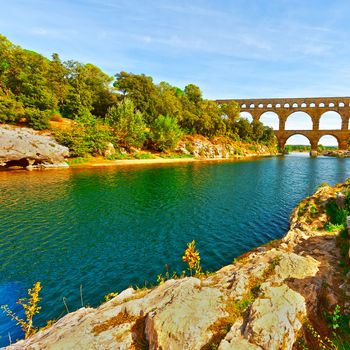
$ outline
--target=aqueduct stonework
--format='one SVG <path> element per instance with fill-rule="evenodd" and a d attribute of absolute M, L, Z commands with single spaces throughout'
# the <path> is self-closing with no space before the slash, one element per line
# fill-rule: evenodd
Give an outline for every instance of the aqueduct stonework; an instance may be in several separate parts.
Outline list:
<path fill-rule="evenodd" d="M 284 148 L 285 144 L 289 137 L 298 134 L 303 135 L 309 139 L 312 150 L 316 150 L 320 138 L 325 135 L 332 135 L 338 140 L 339 149 L 343 150 L 347 149 L 350 136 L 350 131 L 348 127 L 350 115 L 350 97 L 318 97 L 316 98 L 293 98 L 251 99 L 231 99 L 217 100 L 217 103 L 222 104 L 234 101 L 239 104 L 241 112 L 249 112 L 255 120 L 259 120 L 263 113 L 268 112 L 273 112 L 277 114 L 279 119 L 279 130 L 275 130 L 275 134 L 277 138 L 280 147 Z M 311 117 L 313 125 L 312 130 L 285 130 L 285 124 L 288 117 L 295 112 L 305 112 Z M 321 116 L 328 111 L 336 111 L 341 117 L 342 121 L 340 130 L 319 130 L 319 123 Z"/>

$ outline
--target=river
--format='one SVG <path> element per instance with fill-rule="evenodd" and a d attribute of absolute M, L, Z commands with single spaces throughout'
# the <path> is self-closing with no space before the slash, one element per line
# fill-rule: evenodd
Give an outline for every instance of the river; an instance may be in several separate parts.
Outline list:
<path fill-rule="evenodd" d="M 108 292 L 120 291 L 131 285 L 143 286 L 148 283 L 155 283 L 157 274 L 163 272 L 166 263 L 170 272 L 185 270 L 185 265 L 180 261 L 186 244 L 194 239 L 200 252 L 204 269 L 213 271 L 232 262 L 235 257 L 252 248 L 283 236 L 287 230 L 290 212 L 301 199 L 311 194 L 323 182 L 334 184 L 344 181 L 350 175 L 350 160 L 324 157 L 311 158 L 304 154 L 292 154 L 287 156 L 230 162 L 203 162 L 174 165 L 38 171 L 20 171 L 0 172 L 0 304 L 8 304 L 10 308 L 19 311 L 18 298 L 26 296 L 27 290 L 36 280 L 42 283 L 42 310 L 35 321 L 40 324 L 65 314 L 64 297 L 69 311 L 74 311 L 81 306 L 81 295 L 84 305 L 97 306 Z M 8 344 L 10 334 L 12 341 L 21 336 L 21 332 L 11 319 L 0 313 L 0 347 Z"/>

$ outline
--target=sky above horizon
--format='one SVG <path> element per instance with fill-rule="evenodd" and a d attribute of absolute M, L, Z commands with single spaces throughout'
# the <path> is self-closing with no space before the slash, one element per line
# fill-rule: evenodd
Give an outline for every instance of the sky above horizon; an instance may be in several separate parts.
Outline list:
<path fill-rule="evenodd" d="M 217 99 L 232 98 L 339 96 L 348 96 L 350 88 L 349 44 L 350 24 L 348 17 L 350 10 L 350 1 L 338 0 L 333 1 L 317 0 L 302 1 L 298 0 L 224 0 L 163 1 L 143 0 L 63 0 L 59 1 L 41 0 L 12 0 L 1 3 L 0 22 L 0 33 L 16 44 L 28 49 L 34 50 L 48 57 L 56 51 L 63 60 L 71 59 L 95 64 L 108 74 L 113 75 L 123 70 L 128 72 L 141 73 L 152 76 L 155 82 L 166 81 L 181 88 L 192 82 L 200 87 L 205 98 Z M 334 124 L 339 123 L 335 115 Z"/>

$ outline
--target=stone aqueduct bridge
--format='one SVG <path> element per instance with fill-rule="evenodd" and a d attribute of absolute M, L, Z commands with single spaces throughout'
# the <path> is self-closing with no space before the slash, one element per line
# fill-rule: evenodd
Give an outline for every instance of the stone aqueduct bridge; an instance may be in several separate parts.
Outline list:
<path fill-rule="evenodd" d="M 289 137 L 298 134 L 303 135 L 309 139 L 312 150 L 317 150 L 317 146 L 320 138 L 325 135 L 331 135 L 337 138 L 339 149 L 346 150 L 350 136 L 350 131 L 348 127 L 350 115 L 350 97 L 318 97 L 316 98 L 285 98 L 263 99 L 235 99 L 217 100 L 217 103 L 222 104 L 227 103 L 231 101 L 235 101 L 239 104 L 241 112 L 249 112 L 252 116 L 254 120 L 259 120 L 263 113 L 268 112 L 274 112 L 278 115 L 279 121 L 279 130 L 274 131 L 280 147 L 284 148 L 286 142 Z M 312 130 L 285 130 L 285 124 L 287 119 L 292 113 L 301 111 L 306 113 L 311 117 L 313 125 Z M 342 121 L 340 130 L 319 130 L 319 123 L 321 116 L 328 111 L 337 111 L 341 117 Z"/>

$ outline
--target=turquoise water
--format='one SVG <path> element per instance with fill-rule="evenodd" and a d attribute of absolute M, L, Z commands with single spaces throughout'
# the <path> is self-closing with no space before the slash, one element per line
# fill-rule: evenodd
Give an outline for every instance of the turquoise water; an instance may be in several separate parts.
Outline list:
<path fill-rule="evenodd" d="M 268 158 L 251 161 L 170 165 L 159 166 L 28 172 L 24 171 L 0 172 L 0 304 L 8 304 L 12 309 L 20 310 L 15 300 L 26 295 L 26 291 L 38 280 L 42 283 L 42 310 L 36 322 L 40 324 L 65 314 L 65 308 L 61 298 L 66 297 L 68 310 L 73 311 L 81 306 L 80 285 L 83 289 L 83 301 L 85 305 L 97 306 L 108 292 L 123 290 L 129 286 L 155 282 L 156 275 L 164 271 L 164 265 L 168 264 L 170 271 L 186 269 L 180 259 L 188 241 L 195 239 L 202 258 L 204 269 L 214 270 L 232 262 L 235 257 L 252 248 L 274 239 L 282 237 L 288 228 L 288 218 L 293 207 L 304 197 L 311 194 L 322 181 L 334 184 L 345 180 L 350 173 L 350 159 L 320 158 L 313 159 L 301 154 L 278 158 Z M 7 345 L 9 333 L 13 341 L 22 335 L 13 321 L 0 314 L 0 346 Z"/>

